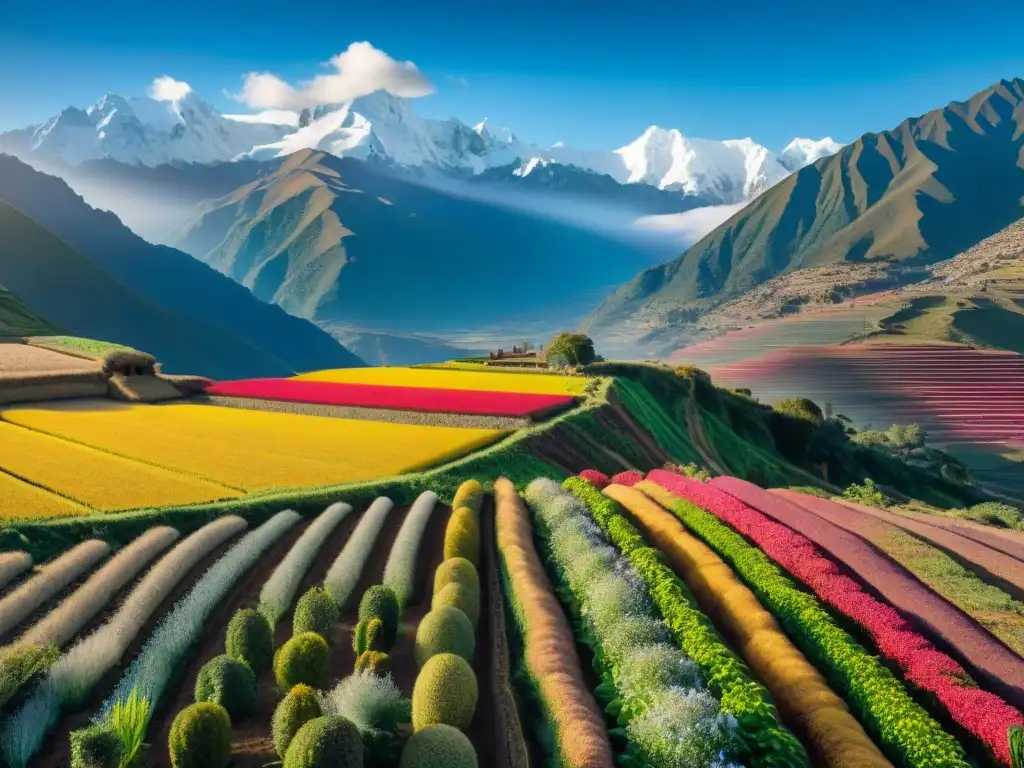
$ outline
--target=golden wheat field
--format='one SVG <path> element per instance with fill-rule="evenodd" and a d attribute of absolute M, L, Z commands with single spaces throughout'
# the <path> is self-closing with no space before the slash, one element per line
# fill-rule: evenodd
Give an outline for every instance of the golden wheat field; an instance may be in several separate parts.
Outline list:
<path fill-rule="evenodd" d="M 579 396 L 584 394 L 592 379 L 552 374 L 531 374 L 476 371 L 387 367 L 322 370 L 304 374 L 294 377 L 302 380 L 422 388 L 430 388 Z"/>
<path fill-rule="evenodd" d="M 67 516 L 90 513 L 89 509 L 76 503 L 23 481 L 0 470 L 0 522 L 23 518 Z"/>
<path fill-rule="evenodd" d="M 46 408 L 25 406 L 8 409 L 1 414 L 5 421 L 150 464 L 192 474 L 243 491 L 327 485 L 396 475 L 436 465 L 470 452 L 498 439 L 506 433 L 498 430 L 410 425 L 186 404 L 136 405 L 99 400 L 84 400 L 49 404 Z"/>
<path fill-rule="evenodd" d="M 195 477 L 124 458 L 15 425 L 0 423 L 0 468 L 35 485 L 100 511 L 108 511 L 150 506 L 184 504 L 239 496 L 238 491 Z"/>

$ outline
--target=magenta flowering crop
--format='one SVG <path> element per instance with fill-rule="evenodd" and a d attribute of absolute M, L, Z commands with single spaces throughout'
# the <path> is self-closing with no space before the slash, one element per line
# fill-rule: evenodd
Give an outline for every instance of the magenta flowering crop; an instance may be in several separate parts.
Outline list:
<path fill-rule="evenodd" d="M 611 477 L 610 483 L 630 487 L 644 480 L 644 473 L 637 471 L 631 470 L 618 473 Z"/>
<path fill-rule="evenodd" d="M 661 469 L 649 473 L 649 480 L 709 511 L 755 543 L 769 557 L 810 588 L 821 599 L 865 629 L 882 655 L 898 663 L 907 681 L 933 694 L 954 720 L 984 743 L 1002 763 L 1010 766 L 1010 751 L 1006 734 L 1011 725 L 1024 725 L 1024 715 L 997 695 L 980 689 L 962 666 L 915 631 L 898 610 L 866 593 L 858 582 L 841 573 L 838 566 L 807 538 L 750 507 L 723 490 Z"/>
<path fill-rule="evenodd" d="M 598 490 L 601 490 L 611 483 L 608 476 L 603 473 L 593 469 L 586 469 L 579 473 L 579 477 L 587 482 Z"/>

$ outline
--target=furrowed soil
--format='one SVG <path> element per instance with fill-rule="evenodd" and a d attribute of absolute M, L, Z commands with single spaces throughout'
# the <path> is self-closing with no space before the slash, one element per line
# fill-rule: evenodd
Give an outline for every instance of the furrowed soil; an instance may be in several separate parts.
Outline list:
<path fill-rule="evenodd" d="M 90 720 L 119 681 L 165 615 L 179 598 L 187 592 L 193 584 L 217 559 L 240 539 L 248 531 L 242 531 L 214 550 L 189 571 L 176 587 L 156 609 L 148 621 L 143 625 L 118 664 L 108 671 L 92 689 L 80 710 L 64 714 L 56 727 L 45 740 L 42 748 L 31 764 L 38 768 L 64 768 L 70 764 L 69 747 L 69 738 L 71 731 L 89 726 Z M 97 627 L 111 617 L 119 605 L 112 604 L 102 617 L 97 617 L 92 624 Z"/>

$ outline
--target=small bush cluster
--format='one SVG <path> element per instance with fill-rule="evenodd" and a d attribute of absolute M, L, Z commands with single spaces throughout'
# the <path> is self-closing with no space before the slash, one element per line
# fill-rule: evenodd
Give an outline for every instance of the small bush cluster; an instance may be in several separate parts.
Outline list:
<path fill-rule="evenodd" d="M 356 658 L 355 667 L 355 672 L 369 671 L 376 675 L 383 676 L 391 673 L 391 662 L 389 654 L 377 651 L 369 650 L 362 653 Z"/>
<path fill-rule="evenodd" d="M 297 635 L 308 632 L 314 632 L 325 639 L 329 638 L 331 627 L 339 620 L 341 611 L 337 603 L 325 589 L 313 586 L 299 598 L 293 617 L 293 634 Z"/>
<path fill-rule="evenodd" d="M 353 631 L 353 651 L 358 656 L 366 652 L 383 650 L 384 624 L 380 618 L 375 617 L 368 620 L 362 620 L 357 623 Z"/>
<path fill-rule="evenodd" d="M 843 498 L 852 501 L 872 506 L 883 508 L 887 507 L 891 502 L 877 487 L 873 479 L 867 478 L 862 486 L 855 483 L 846 488 L 843 493 Z"/>
<path fill-rule="evenodd" d="M 326 715 L 342 717 L 355 725 L 368 755 L 378 762 L 387 762 L 390 754 L 397 751 L 399 726 L 410 722 L 411 702 L 403 697 L 390 675 L 381 676 L 365 670 L 356 672 L 342 680 L 332 690 L 320 696 L 321 708 Z"/>
<path fill-rule="evenodd" d="M 121 753 L 121 741 L 115 732 L 108 727 L 95 725 L 89 728 L 73 732 L 70 739 L 71 764 L 72 768 L 119 768 Z"/>
<path fill-rule="evenodd" d="M 418 665 L 422 667 L 431 657 L 440 653 L 450 653 L 460 656 L 468 661 L 472 661 L 475 648 L 474 628 L 472 623 L 463 611 L 451 606 L 442 606 L 430 611 L 421 621 L 417 630 L 414 653 Z"/>
<path fill-rule="evenodd" d="M 258 678 L 273 667 L 273 640 L 270 626 L 264 616 L 259 611 L 251 609 L 243 609 L 236 612 L 229 623 L 226 634 L 226 651 L 228 655 L 246 664 Z"/>
<path fill-rule="evenodd" d="M 467 559 L 475 566 L 479 566 L 479 539 L 480 541 L 478 514 L 468 507 L 463 507 L 455 510 L 452 515 L 447 526 L 444 544 L 444 559 L 459 557 Z"/>
<path fill-rule="evenodd" d="M 252 670 L 246 663 L 226 654 L 213 658 L 202 667 L 197 676 L 194 693 L 196 702 L 210 702 L 221 705 L 233 719 L 242 717 L 252 712 L 255 708 L 257 697 L 257 682 Z"/>
<path fill-rule="evenodd" d="M 470 740 L 458 729 L 445 724 L 434 724 L 423 728 L 414 733 L 403 749 L 399 768 L 438 768 L 443 765 L 447 768 L 478 768 L 477 756 Z"/>
<path fill-rule="evenodd" d="M 291 741 L 283 763 L 284 768 L 362 768 L 364 764 L 364 752 L 358 729 L 354 724 L 343 717 L 325 715 L 310 720 L 302 725 Z"/>
<path fill-rule="evenodd" d="M 415 682 L 412 701 L 412 722 L 414 729 L 418 731 L 428 726 L 440 723 L 464 730 L 471 724 L 477 706 L 478 686 L 474 672 L 466 660 L 449 652 L 432 656 L 422 668 Z"/>
<path fill-rule="evenodd" d="M 231 741 L 231 724 L 228 712 L 220 705 L 209 702 L 199 702 L 186 707 L 179 712 L 172 723 L 168 739 L 170 758 L 173 768 L 224 768 L 230 755 Z"/>
<path fill-rule="evenodd" d="M 276 652 L 274 661 L 275 679 L 281 690 L 288 690 L 299 684 L 303 684 L 320 688 L 326 680 L 329 654 L 329 649 L 326 640 L 315 632 L 306 632 L 292 637 Z"/>
<path fill-rule="evenodd" d="M 579 477 L 592 485 L 599 490 L 605 488 L 611 481 L 607 475 L 594 469 L 587 469 L 580 472 Z"/>
<path fill-rule="evenodd" d="M 396 641 L 400 616 L 400 608 L 397 596 L 391 588 L 383 585 L 375 585 L 366 590 L 360 602 L 359 611 L 359 620 L 368 622 L 373 619 L 379 619 L 382 624 L 380 643 L 372 648 L 372 650 L 388 651 Z"/>
<path fill-rule="evenodd" d="M 300 684 L 293 687 L 276 707 L 272 718 L 271 731 L 276 752 L 283 759 L 294 736 L 305 723 L 323 714 L 318 695 L 311 686 Z"/>

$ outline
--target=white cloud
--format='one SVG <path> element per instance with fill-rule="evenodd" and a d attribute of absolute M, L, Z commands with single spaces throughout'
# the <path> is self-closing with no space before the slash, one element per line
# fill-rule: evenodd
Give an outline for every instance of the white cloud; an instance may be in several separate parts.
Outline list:
<path fill-rule="evenodd" d="M 157 101 L 164 101 L 168 102 L 180 100 L 192 92 L 191 86 L 187 82 L 178 81 L 171 77 L 166 75 L 157 78 L 152 82 L 147 91 L 148 96 Z"/>
<path fill-rule="evenodd" d="M 277 109 L 298 110 L 319 105 L 343 102 L 380 90 L 385 90 L 395 95 L 410 98 L 425 96 L 433 92 L 435 86 L 411 61 L 399 62 L 367 42 L 354 42 L 345 51 L 333 57 L 326 65 L 334 69 L 332 73 L 318 76 L 295 86 L 268 72 L 247 74 L 241 90 L 234 98 L 254 109 L 267 110 Z"/>
<path fill-rule="evenodd" d="M 724 205 L 702 207 L 676 214 L 644 216 L 634 221 L 633 226 L 647 232 L 679 240 L 688 244 L 699 240 L 745 207 L 747 203 Z"/>
<path fill-rule="evenodd" d="M 263 124 L 282 125 L 294 127 L 298 126 L 300 118 L 299 113 L 289 110 L 272 109 L 253 114 L 226 114 L 222 116 L 228 119 L 240 122 L 255 124 Z"/>

